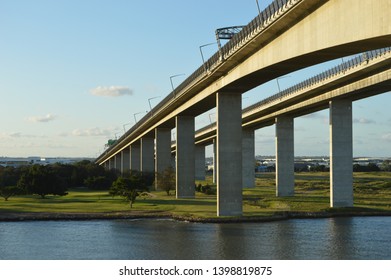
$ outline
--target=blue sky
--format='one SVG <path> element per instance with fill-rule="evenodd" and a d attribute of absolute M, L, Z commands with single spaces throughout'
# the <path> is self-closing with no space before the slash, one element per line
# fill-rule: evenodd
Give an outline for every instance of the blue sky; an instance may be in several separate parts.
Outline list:
<path fill-rule="evenodd" d="M 150 109 L 148 99 L 153 107 L 171 91 L 170 76 L 185 73 L 172 79 L 175 86 L 200 66 L 202 61 L 199 46 L 215 42 L 215 28 L 246 24 L 257 15 L 256 1 L 211 0 L 185 1 L 181 0 L 151 1 L 117 0 L 0 0 L 0 156 L 85 157 L 96 157 L 101 153 L 107 140 L 119 137 L 134 124 L 134 118 L 139 119 Z M 354 103 L 354 156 L 391 156 L 391 114 L 388 108 L 391 100 L 390 92 Z M 329 155 L 328 110 L 295 119 L 295 155 Z M 274 155 L 274 126 L 256 131 L 256 154 Z M 243 105 L 247 106 L 278 91 L 275 79 L 243 95 Z M 291 74 L 279 81 L 281 90 L 341 61 L 336 60 L 314 68 Z M 196 126 L 200 127 L 214 120 L 213 110 L 196 118 Z M 215 44 L 202 48 L 206 59 L 218 50 Z M 262 9 L 272 0 L 259 0 Z"/>

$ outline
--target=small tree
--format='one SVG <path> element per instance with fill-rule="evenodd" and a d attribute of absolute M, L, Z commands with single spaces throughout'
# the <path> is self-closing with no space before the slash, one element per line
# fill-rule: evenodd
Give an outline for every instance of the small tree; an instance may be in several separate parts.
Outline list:
<path fill-rule="evenodd" d="M 175 172 L 173 168 L 172 167 L 168 167 L 162 172 L 157 174 L 158 183 L 157 186 L 160 189 L 165 190 L 168 196 L 170 195 L 170 191 L 173 190 L 175 190 L 176 184 Z"/>
<path fill-rule="evenodd" d="M 8 197 L 9 198 L 16 195 L 21 193 L 21 189 L 19 187 L 15 186 L 0 186 L 0 196 L 4 198 L 5 201 L 8 201 Z"/>
<path fill-rule="evenodd" d="M 109 193 L 113 196 L 119 195 L 123 197 L 130 202 L 130 208 L 132 208 L 133 204 L 138 196 L 140 191 L 146 190 L 145 183 L 141 173 L 136 171 L 131 171 L 130 174 L 118 177 L 116 181 L 114 181 L 110 189 Z"/>

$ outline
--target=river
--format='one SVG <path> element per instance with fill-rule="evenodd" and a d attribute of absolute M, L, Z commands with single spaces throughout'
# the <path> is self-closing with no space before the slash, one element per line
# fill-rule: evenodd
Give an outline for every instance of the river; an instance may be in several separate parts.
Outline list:
<path fill-rule="evenodd" d="M 129 220 L 52 221 L 0 222 L 0 259 L 7 260 L 59 260 L 116 260 L 121 259 L 138 260 L 147 259 L 176 260 L 238 259 L 303 260 L 318 259 L 325 260 L 348 259 L 356 260 L 360 259 L 369 260 L 391 259 L 391 217 L 342 217 L 338 218 L 312 219 L 296 219 L 263 223 L 208 224 L 180 222 L 172 220 L 153 220 L 149 219 Z"/>

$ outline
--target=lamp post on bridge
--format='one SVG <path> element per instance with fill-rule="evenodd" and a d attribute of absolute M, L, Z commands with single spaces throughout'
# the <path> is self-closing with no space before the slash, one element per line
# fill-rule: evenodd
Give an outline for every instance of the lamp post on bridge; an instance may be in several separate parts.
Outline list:
<path fill-rule="evenodd" d="M 183 72 L 182 74 L 178 74 L 171 76 L 170 77 L 170 81 L 173 93 L 174 93 L 174 98 L 175 96 L 175 91 L 174 86 L 172 80 L 172 79 L 176 77 L 185 75 Z"/>
<path fill-rule="evenodd" d="M 136 115 L 141 114 L 146 112 L 143 111 L 141 112 L 139 112 L 132 115 L 134 115 L 135 125 L 137 123 L 136 116 Z"/>
<path fill-rule="evenodd" d="M 205 60 L 203 55 L 202 48 L 208 46 L 216 44 L 219 44 L 216 42 L 212 42 L 214 43 L 210 43 L 199 46 L 200 51 L 202 59 L 204 70 L 206 73 L 207 71 L 207 69 L 205 64 Z"/>
<path fill-rule="evenodd" d="M 256 2 L 258 10 L 259 15 L 261 15 L 261 12 L 258 0 L 256 0 Z"/>
<path fill-rule="evenodd" d="M 123 125 L 124 133 L 126 132 L 125 127 L 126 125 L 130 125 L 132 123 L 127 123 Z"/>
<path fill-rule="evenodd" d="M 281 79 L 285 78 L 290 77 L 289 74 L 288 76 L 284 76 L 276 78 L 276 80 L 278 88 L 278 93 L 282 92 L 281 91 L 279 81 L 279 79 Z"/>
<path fill-rule="evenodd" d="M 159 96 L 155 96 L 157 97 L 152 97 L 148 99 L 149 107 L 150 107 L 150 111 L 152 111 L 151 101 L 150 103 L 150 101 L 154 99 L 161 97 Z"/>

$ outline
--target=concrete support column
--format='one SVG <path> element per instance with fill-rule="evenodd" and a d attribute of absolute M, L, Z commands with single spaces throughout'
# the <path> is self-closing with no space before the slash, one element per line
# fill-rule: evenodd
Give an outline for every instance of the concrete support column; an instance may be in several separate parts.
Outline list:
<path fill-rule="evenodd" d="M 216 184 L 217 184 L 217 139 L 214 139 L 213 142 L 213 183 Z"/>
<path fill-rule="evenodd" d="M 285 116 L 280 117 L 276 118 L 276 195 L 280 197 L 289 196 L 294 196 L 294 121 L 293 117 Z"/>
<path fill-rule="evenodd" d="M 177 116 L 176 119 L 176 198 L 194 198 L 195 196 L 195 150 L 195 145 L 194 141 L 195 133 L 195 124 L 193 116 Z"/>
<path fill-rule="evenodd" d="M 103 165 L 105 169 L 106 170 L 110 170 L 109 162 L 110 161 L 106 160 Z"/>
<path fill-rule="evenodd" d="M 156 145 L 155 149 L 156 149 L 155 153 L 156 157 L 155 164 L 155 174 L 156 172 L 155 181 L 155 188 L 158 189 L 158 183 L 159 185 L 157 173 L 162 173 L 163 171 L 171 166 L 171 129 L 167 128 L 156 128 L 155 131 L 155 137 Z"/>
<path fill-rule="evenodd" d="M 353 206 L 353 170 L 352 163 L 353 159 L 352 142 L 353 138 L 352 133 L 352 101 L 348 100 L 335 100 L 330 102 L 330 207 L 349 207 Z"/>
<path fill-rule="evenodd" d="M 198 180 L 205 180 L 205 146 L 201 145 L 196 145 L 195 148 L 195 179 Z"/>
<path fill-rule="evenodd" d="M 130 150 L 129 148 L 125 148 L 125 149 L 121 151 L 121 160 L 122 158 L 121 167 L 121 173 L 124 173 L 129 171 L 130 169 Z"/>
<path fill-rule="evenodd" d="M 141 153 L 141 157 L 140 168 L 142 172 L 154 172 L 154 138 L 150 137 L 142 137 L 141 140 L 141 150 L 140 148 Z"/>
<path fill-rule="evenodd" d="M 139 141 L 132 143 L 130 146 L 130 168 L 131 170 L 140 171 L 140 164 L 141 162 L 140 157 L 141 151 L 140 142 Z"/>
<path fill-rule="evenodd" d="M 111 157 L 109 160 L 109 170 L 115 169 L 114 157 Z"/>
<path fill-rule="evenodd" d="M 251 188 L 255 187 L 255 148 L 254 129 L 243 129 L 242 132 L 242 188 Z"/>
<path fill-rule="evenodd" d="M 115 155 L 114 158 L 114 167 L 117 171 L 121 171 L 121 161 L 122 163 L 121 153 L 119 153 Z"/>
<path fill-rule="evenodd" d="M 216 94 L 217 114 L 217 216 L 237 216 L 242 215 L 242 119 L 241 94 L 220 92 Z"/>

